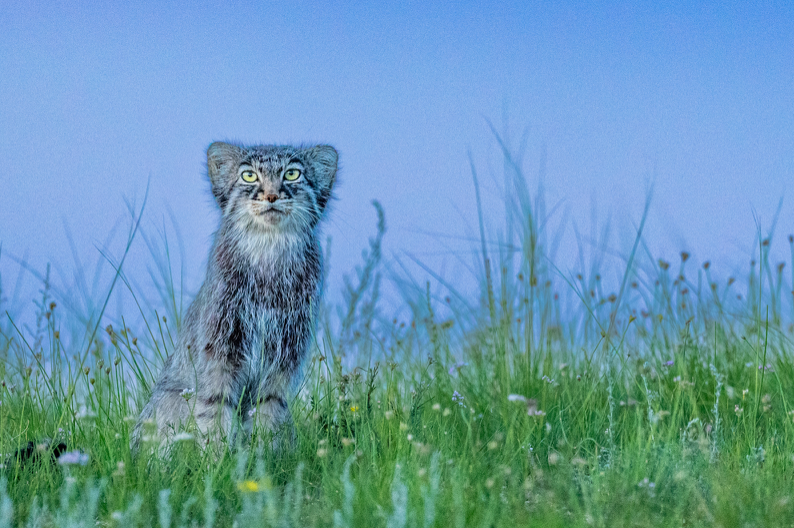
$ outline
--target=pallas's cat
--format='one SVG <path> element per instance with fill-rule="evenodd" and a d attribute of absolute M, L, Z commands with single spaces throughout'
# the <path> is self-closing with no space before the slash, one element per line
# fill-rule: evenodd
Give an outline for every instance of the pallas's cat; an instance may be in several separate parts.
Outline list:
<path fill-rule="evenodd" d="M 279 445 L 293 434 L 287 398 L 308 349 L 321 290 L 322 255 L 318 241 L 318 226 L 326 211 L 336 177 L 338 153 L 331 146 L 244 146 L 216 141 L 207 150 L 207 167 L 213 195 L 222 213 L 219 228 L 214 237 L 204 282 L 185 315 L 173 354 L 168 357 L 134 428 L 131 443 L 136 451 L 142 440 L 152 438 L 160 447 L 168 444 L 180 431 L 194 434 L 206 443 L 215 438 L 235 442 L 239 433 L 249 436 L 255 423 L 272 432 Z"/>

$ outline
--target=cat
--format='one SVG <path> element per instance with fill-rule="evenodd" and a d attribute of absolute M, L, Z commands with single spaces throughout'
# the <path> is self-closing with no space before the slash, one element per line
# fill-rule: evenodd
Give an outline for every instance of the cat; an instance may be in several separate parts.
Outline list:
<path fill-rule="evenodd" d="M 295 437 L 287 396 L 297 378 L 309 346 L 322 288 L 323 264 L 318 228 L 326 213 L 336 178 L 338 155 L 333 146 L 246 146 L 215 141 L 207 150 L 207 170 L 213 195 L 221 211 L 221 220 L 210 251 L 205 281 L 186 313 L 173 354 L 168 357 L 132 432 L 131 447 L 136 453 L 143 439 L 155 439 L 161 447 L 169 445 L 179 431 L 192 431 L 206 444 L 215 439 L 236 443 L 241 432 L 247 441 L 256 423 L 273 434 L 274 444 L 281 445 Z"/>

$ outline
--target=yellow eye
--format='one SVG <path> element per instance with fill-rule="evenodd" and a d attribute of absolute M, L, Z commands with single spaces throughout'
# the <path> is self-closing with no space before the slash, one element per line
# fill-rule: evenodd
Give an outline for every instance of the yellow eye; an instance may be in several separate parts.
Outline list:
<path fill-rule="evenodd" d="M 293 181 L 297 180 L 300 176 L 302 172 L 298 169 L 292 168 L 293 169 L 289 169 L 285 172 L 284 177 L 287 181 Z"/>
<path fill-rule="evenodd" d="M 244 182 L 251 183 L 255 182 L 257 179 L 257 175 L 252 171 L 248 170 L 241 172 L 241 178 Z"/>

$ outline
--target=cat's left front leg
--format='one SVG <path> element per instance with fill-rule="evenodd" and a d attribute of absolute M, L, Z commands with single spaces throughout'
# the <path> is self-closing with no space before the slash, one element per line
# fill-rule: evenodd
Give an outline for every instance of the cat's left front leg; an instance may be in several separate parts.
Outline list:
<path fill-rule="evenodd" d="M 286 391 L 274 391 L 272 385 L 269 391 L 263 389 L 255 400 L 255 406 L 249 410 L 245 426 L 249 436 L 255 428 L 270 436 L 271 444 L 274 449 L 282 449 L 290 447 L 294 444 L 296 435 L 293 421 L 286 397 Z"/>

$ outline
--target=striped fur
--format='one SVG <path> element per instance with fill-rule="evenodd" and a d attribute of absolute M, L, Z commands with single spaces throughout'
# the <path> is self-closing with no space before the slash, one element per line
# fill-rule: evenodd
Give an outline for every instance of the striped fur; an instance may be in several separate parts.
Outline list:
<path fill-rule="evenodd" d="M 249 437 L 255 422 L 272 431 L 277 439 L 291 436 L 291 418 L 286 399 L 308 349 L 321 290 L 322 256 L 318 241 L 318 226 L 327 208 L 336 175 L 338 153 L 331 147 L 256 146 L 251 147 L 215 142 L 208 148 L 208 174 L 215 199 L 223 214 L 214 239 L 204 283 L 186 313 L 175 350 L 167 360 L 134 429 L 131 444 L 136 451 L 150 427 L 161 446 L 168 444 L 175 431 L 193 430 L 205 440 L 224 439 L 234 442 L 239 430 Z M 302 171 L 297 181 L 287 181 L 284 173 L 292 168 Z M 243 172 L 249 179 L 256 174 L 256 182 L 245 182 Z"/>

